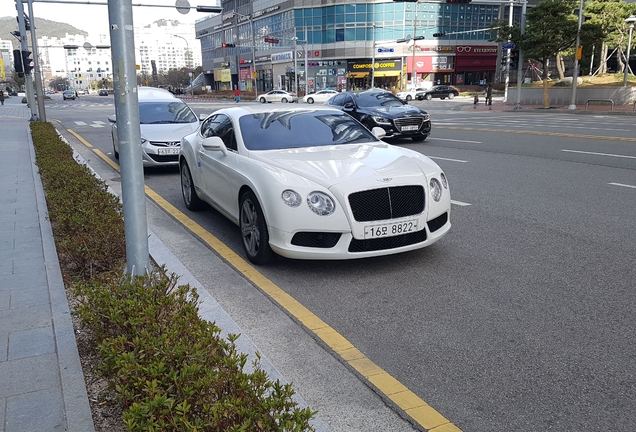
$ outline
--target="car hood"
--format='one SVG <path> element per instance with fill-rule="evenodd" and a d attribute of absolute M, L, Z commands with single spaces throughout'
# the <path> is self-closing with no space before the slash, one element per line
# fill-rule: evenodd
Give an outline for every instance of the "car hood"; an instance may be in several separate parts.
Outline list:
<path fill-rule="evenodd" d="M 357 111 L 369 114 L 381 116 L 393 119 L 407 116 L 424 116 L 425 114 L 418 108 L 413 106 L 407 105 L 402 106 L 380 107 L 360 107 Z"/>
<path fill-rule="evenodd" d="M 162 142 L 179 142 L 181 138 L 194 132 L 198 129 L 199 122 L 192 122 L 194 123 L 172 124 L 144 124 L 140 126 L 141 133 L 141 137 L 149 141 Z"/>
<path fill-rule="evenodd" d="M 357 144 L 282 150 L 254 151 L 250 153 L 250 157 L 266 164 L 273 168 L 278 168 L 319 184 L 326 188 L 346 182 L 357 183 L 361 180 L 368 185 L 368 178 L 374 178 L 379 182 L 391 179 L 403 178 L 407 183 L 409 177 L 418 177 L 420 183 L 422 173 L 429 174 L 440 170 L 436 163 L 425 156 L 417 152 L 383 143 L 371 143 L 364 145 Z M 285 177 L 284 172 L 273 173 Z"/>

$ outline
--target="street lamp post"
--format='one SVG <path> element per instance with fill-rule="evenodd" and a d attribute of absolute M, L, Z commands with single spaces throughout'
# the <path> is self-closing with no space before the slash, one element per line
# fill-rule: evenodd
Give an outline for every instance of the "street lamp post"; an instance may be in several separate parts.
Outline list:
<path fill-rule="evenodd" d="M 628 86 L 627 85 L 628 72 L 630 67 L 629 66 L 630 53 L 631 49 L 632 34 L 634 27 L 634 23 L 636 22 L 636 18 L 633 14 L 624 21 L 629 24 L 629 31 L 628 46 L 626 56 L 626 63 L 624 71 L 623 86 L 624 87 Z"/>
<path fill-rule="evenodd" d="M 252 40 L 251 45 L 251 49 L 252 65 L 250 69 L 252 74 L 251 79 L 253 83 L 253 87 L 255 98 L 258 93 L 256 83 L 256 77 L 254 76 L 256 72 L 255 65 L 255 37 L 254 30 L 253 15 L 244 15 L 233 11 L 233 14 L 243 18 L 247 18 L 250 24 L 251 38 Z M 240 77 L 239 71 L 240 71 L 239 65 L 237 62 L 237 73 Z"/>
<path fill-rule="evenodd" d="M 583 0 L 580 0 L 580 4 L 578 12 L 578 26 L 575 47 L 576 51 L 574 67 L 572 85 L 571 103 L 568 107 L 569 110 L 576 110 L 576 93 L 578 81 L 578 74 L 579 62 L 578 51 L 580 43 L 580 35 L 583 19 Z"/>
<path fill-rule="evenodd" d="M 189 69 L 190 86 L 191 92 L 191 96 L 194 96 L 193 91 L 192 69 L 192 62 L 186 60 L 186 65 Z M 172 37 L 177 37 L 183 39 L 186 43 L 186 54 L 188 55 L 188 59 L 192 60 L 191 59 L 191 54 L 189 48 L 189 44 L 186 38 L 184 37 L 179 35 L 173 34 Z"/>

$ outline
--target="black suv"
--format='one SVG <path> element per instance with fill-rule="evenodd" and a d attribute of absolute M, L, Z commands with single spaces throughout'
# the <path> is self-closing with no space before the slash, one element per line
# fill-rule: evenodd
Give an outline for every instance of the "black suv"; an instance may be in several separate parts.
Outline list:
<path fill-rule="evenodd" d="M 408 137 L 415 141 L 424 141 L 431 132 L 431 125 L 429 114 L 416 107 L 407 104 L 386 90 L 366 90 L 368 91 L 341 92 L 323 104 L 340 109 L 355 118 L 370 130 L 374 127 L 382 127 L 386 132 L 386 137 Z"/>

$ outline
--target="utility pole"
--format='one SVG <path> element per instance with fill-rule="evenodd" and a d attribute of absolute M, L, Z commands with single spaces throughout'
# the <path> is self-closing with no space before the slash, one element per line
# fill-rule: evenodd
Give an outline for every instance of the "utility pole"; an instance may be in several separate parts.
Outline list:
<path fill-rule="evenodd" d="M 521 91 L 523 76 L 523 50 L 519 49 L 519 53 L 517 69 L 517 90 L 515 110 L 522 109 L 520 101 L 521 101 Z M 522 7 L 520 27 L 520 32 L 523 37 L 525 31 L 526 19 L 527 4 L 527 0 L 523 0 Z"/>
<path fill-rule="evenodd" d="M 22 52 L 28 51 L 25 17 L 23 5 L 21 0 L 16 0 L 16 8 L 18 16 L 18 26 L 20 35 L 19 40 L 20 38 L 21 59 L 22 57 Z M 35 99 L 33 93 L 33 83 L 30 71 L 29 73 L 24 73 L 25 81 L 25 92 L 31 112 L 31 121 L 38 121 L 38 116 L 36 109 Z"/>
<path fill-rule="evenodd" d="M 39 117 L 39 121 L 46 121 L 46 115 L 44 103 L 44 95 L 42 87 L 41 70 L 39 64 L 39 57 L 37 44 L 35 23 L 33 11 L 32 0 L 28 0 L 28 8 L 30 21 L 30 25 L 32 48 L 34 63 L 33 73 L 35 81 L 35 89 L 37 97 L 37 102 Z"/>
<path fill-rule="evenodd" d="M 576 46 L 576 51 L 573 76 L 572 83 L 571 103 L 568 107 L 569 110 L 576 110 L 576 93 L 578 81 L 578 69 L 579 65 L 578 48 L 580 44 L 580 33 L 582 25 L 583 17 L 583 0 L 580 0 L 580 3 L 578 17 L 578 25 L 575 48 Z"/>

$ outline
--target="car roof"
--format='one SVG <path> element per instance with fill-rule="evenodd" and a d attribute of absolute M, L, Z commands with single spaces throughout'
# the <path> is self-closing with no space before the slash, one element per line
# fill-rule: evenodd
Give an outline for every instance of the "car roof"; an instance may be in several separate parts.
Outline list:
<path fill-rule="evenodd" d="M 318 111 L 331 112 L 342 114 L 341 110 L 329 106 L 319 105 L 310 107 L 287 105 L 283 108 L 279 106 L 263 105 L 244 105 L 240 107 L 231 107 L 218 110 L 210 114 L 210 115 L 222 112 L 230 114 L 236 117 L 253 114 L 275 112 L 314 112 Z"/>
<path fill-rule="evenodd" d="M 159 88 L 151 87 L 145 87 L 141 86 L 137 88 L 139 101 L 161 101 L 178 99 L 171 93 L 167 90 Z"/>

